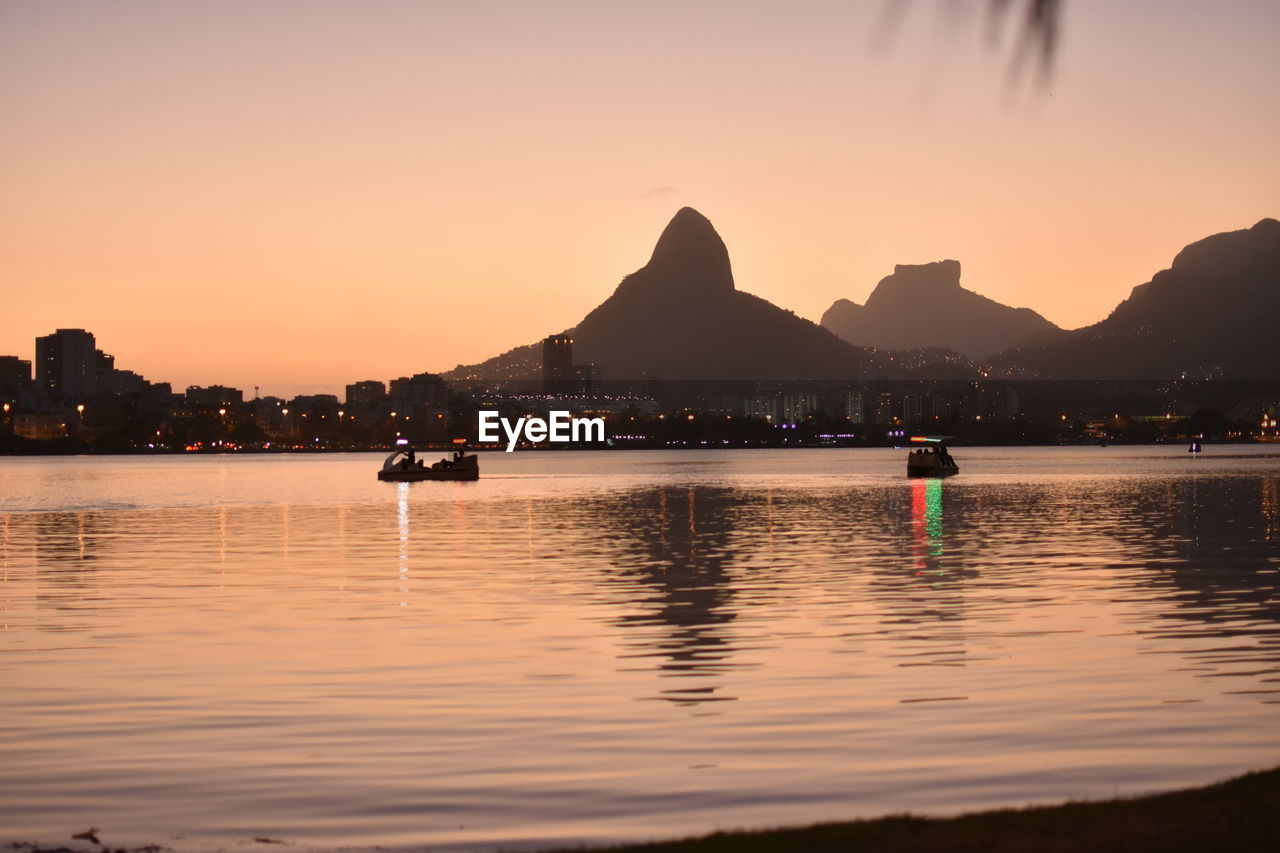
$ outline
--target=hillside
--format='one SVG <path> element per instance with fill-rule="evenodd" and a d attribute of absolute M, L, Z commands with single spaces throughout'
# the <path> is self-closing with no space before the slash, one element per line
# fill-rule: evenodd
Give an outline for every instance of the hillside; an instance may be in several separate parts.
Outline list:
<path fill-rule="evenodd" d="M 1156 273 L 1149 282 L 1137 286 L 1111 314 L 1099 323 L 1065 334 L 1060 340 L 1013 348 L 992 359 L 992 366 L 1000 375 L 1076 379 L 1280 379 L 1280 349 L 1274 344 L 1280 323 L 1280 222 L 1267 218 L 1246 229 L 1214 235 L 1186 246 L 1174 259 L 1170 268 Z"/>
<path fill-rule="evenodd" d="M 920 265 L 896 265 L 893 274 L 881 280 L 863 305 L 844 299 L 837 300 L 822 316 L 821 325 L 846 341 L 857 345 L 897 350 L 931 347 L 950 349 L 974 360 L 984 359 L 1031 338 L 1060 331 L 1058 327 L 1031 309 L 1009 307 L 960 286 L 961 266 L 957 260 L 944 260 Z"/>

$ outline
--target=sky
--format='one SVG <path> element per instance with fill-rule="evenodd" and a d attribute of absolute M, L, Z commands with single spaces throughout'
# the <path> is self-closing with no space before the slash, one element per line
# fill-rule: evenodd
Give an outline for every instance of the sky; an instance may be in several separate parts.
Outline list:
<path fill-rule="evenodd" d="M 896 264 L 960 259 L 965 287 L 1072 328 L 1098 321 L 1191 241 L 1280 215 L 1279 3 L 1176 0 L 1064 0 L 1059 47 L 1048 79 L 1013 71 L 1018 18 L 993 34 L 981 0 L 763 3 L 746 0 L 350 2 L 85 2 L 0 0 L 0 353 L 32 358 L 35 337 L 65 326 L 91 329 L 119 366 L 180 388 L 217 383 L 289 396 L 475 362 L 572 326 L 645 261 L 667 220 L 686 204 L 709 216 L 728 246 L 738 287 L 815 321 L 838 297 L 861 302 Z"/>

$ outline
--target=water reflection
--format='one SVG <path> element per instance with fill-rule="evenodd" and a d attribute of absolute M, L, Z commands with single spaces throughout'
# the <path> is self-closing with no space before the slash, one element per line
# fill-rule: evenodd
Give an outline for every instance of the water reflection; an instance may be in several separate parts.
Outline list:
<path fill-rule="evenodd" d="M 943 535 L 942 518 L 943 480 L 936 478 L 917 478 L 912 483 L 912 526 L 915 537 L 914 555 L 916 559 L 916 567 L 921 573 L 938 571 L 944 551 L 942 539 Z"/>
<path fill-rule="evenodd" d="M 1274 477 L 1263 477 L 1261 483 L 1261 494 L 1260 507 L 1264 522 L 1263 538 L 1269 540 L 1275 538 L 1280 538 L 1280 478 Z"/>
<path fill-rule="evenodd" d="M 1177 594 L 1163 593 L 1172 605 L 1161 613 L 1164 619 L 1202 623 L 1206 631 L 1223 638 L 1258 635 L 1260 631 L 1271 638 L 1255 645 L 1195 651 L 1194 657 L 1202 663 L 1207 653 L 1216 663 L 1249 664 L 1242 669 L 1248 671 L 1257 664 L 1280 664 L 1280 629 L 1280 556 L 1268 542 L 1276 536 L 1276 477 L 1262 477 L 1258 486 L 1261 497 L 1256 503 L 1251 489 L 1231 480 L 1193 478 L 1189 483 L 1171 482 L 1158 495 L 1141 497 L 1138 502 L 1154 505 L 1155 510 L 1168 507 L 1168 522 L 1154 527 L 1153 536 L 1176 544 L 1176 557 L 1168 553 L 1167 543 L 1148 542 L 1150 558 L 1160 569 L 1160 580 L 1173 583 Z M 1126 537 L 1136 536 L 1134 531 L 1117 532 Z"/>
<path fill-rule="evenodd" d="M 401 482 L 395 485 L 397 490 L 396 509 L 398 540 L 398 557 L 397 564 L 400 599 L 399 606 L 404 607 L 408 606 L 407 596 L 409 592 L 409 538 L 410 534 L 409 519 L 409 512 L 410 482 Z"/>
<path fill-rule="evenodd" d="M 733 530 L 732 511 L 739 503 L 729 489 L 689 487 L 633 490 L 594 505 L 604 536 L 615 538 L 618 549 L 606 581 L 615 592 L 625 596 L 635 611 L 619 617 L 614 623 L 628 632 L 623 638 L 624 660 L 632 663 L 658 659 L 651 666 L 667 677 L 698 679 L 698 683 L 663 688 L 657 697 L 672 702 L 693 704 L 734 699 L 722 692 L 723 682 L 705 679 L 732 668 L 735 643 L 729 627 L 737 616 L 729 567 L 733 556 L 730 545 Z"/>
<path fill-rule="evenodd" d="M 97 558 L 96 547 L 102 540 L 102 527 L 109 517 L 105 514 L 84 512 L 42 513 L 36 519 L 36 543 L 39 562 L 48 567 L 92 561 Z M 59 577 L 67 580 L 71 576 L 63 573 Z"/>

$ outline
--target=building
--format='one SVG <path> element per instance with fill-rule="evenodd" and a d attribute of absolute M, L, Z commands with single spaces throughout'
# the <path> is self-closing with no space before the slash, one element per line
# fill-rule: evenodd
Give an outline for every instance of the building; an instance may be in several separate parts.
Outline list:
<path fill-rule="evenodd" d="M 882 391 L 875 398 L 874 408 L 872 412 L 873 422 L 878 425 L 885 425 L 892 424 L 895 418 L 894 413 L 894 399 L 892 393 L 888 391 Z"/>
<path fill-rule="evenodd" d="M 574 391 L 576 395 L 589 397 L 600 396 L 601 390 L 600 365 L 593 363 L 573 365 Z"/>
<path fill-rule="evenodd" d="M 243 404 L 243 390 L 216 385 L 206 387 L 192 386 L 187 387 L 185 396 L 188 406 L 220 407 Z"/>
<path fill-rule="evenodd" d="M 373 380 L 364 380 L 346 386 L 345 403 L 348 407 L 365 408 L 373 405 L 387 398 L 387 389 L 384 382 Z"/>
<path fill-rule="evenodd" d="M 902 419 L 905 424 L 917 424 L 924 420 L 926 395 L 919 393 L 908 393 L 903 396 L 902 403 Z"/>
<path fill-rule="evenodd" d="M 141 394 L 151 385 L 140 375 L 133 371 L 114 369 L 107 373 L 99 373 L 97 381 L 99 393 L 108 393 L 120 395 Z"/>
<path fill-rule="evenodd" d="M 785 423 L 796 424 L 803 422 L 818 411 L 819 407 L 818 395 L 811 393 L 801 393 L 797 392 L 783 394 L 782 411 L 782 419 Z"/>
<path fill-rule="evenodd" d="M 781 401 L 779 397 L 772 395 L 756 395 L 743 400 L 742 414 L 749 418 L 757 418 L 772 421 L 780 421 L 780 407 Z"/>
<path fill-rule="evenodd" d="M 340 410 L 340 404 L 336 395 L 328 394 L 317 394 L 313 395 L 299 395 L 288 401 L 288 406 L 300 413 L 335 414 Z"/>
<path fill-rule="evenodd" d="M 70 404 L 85 400 L 97 392 L 98 355 L 93 334 L 81 329 L 58 329 L 52 334 L 36 338 L 36 379 L 54 401 L 60 401 Z"/>
<path fill-rule="evenodd" d="M 61 414 L 45 413 L 18 413 L 13 416 L 13 431 L 17 436 L 31 440 L 48 440 L 67 436 L 67 420 Z"/>
<path fill-rule="evenodd" d="M 866 422 L 865 398 L 862 390 L 847 390 L 844 395 L 844 415 L 851 423 L 862 424 Z"/>
<path fill-rule="evenodd" d="M 951 400 L 951 395 L 944 389 L 935 389 L 932 394 L 932 409 L 931 414 L 937 418 L 945 418 L 951 416 L 953 412 L 953 408 Z"/>
<path fill-rule="evenodd" d="M 391 380 L 389 397 L 393 405 L 403 411 L 407 411 L 417 406 L 446 405 L 448 400 L 448 386 L 440 375 L 428 373 L 420 373 L 410 377 L 403 377 Z"/>
<path fill-rule="evenodd" d="M 545 338 L 542 343 L 543 392 L 550 394 L 572 394 L 574 387 L 574 371 L 572 353 L 573 339 L 566 335 L 552 335 Z"/>
<path fill-rule="evenodd" d="M 31 362 L 14 356 L 0 356 L 0 390 L 14 392 L 25 388 L 31 383 Z"/>

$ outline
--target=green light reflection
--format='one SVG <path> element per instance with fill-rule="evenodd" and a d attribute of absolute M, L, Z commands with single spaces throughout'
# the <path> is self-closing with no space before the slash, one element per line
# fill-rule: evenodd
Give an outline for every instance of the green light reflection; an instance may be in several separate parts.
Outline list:
<path fill-rule="evenodd" d="M 944 552 L 942 516 L 943 512 L 943 481 L 939 478 L 928 478 L 925 497 L 925 528 L 929 543 L 929 555 L 935 557 L 941 556 Z"/>

